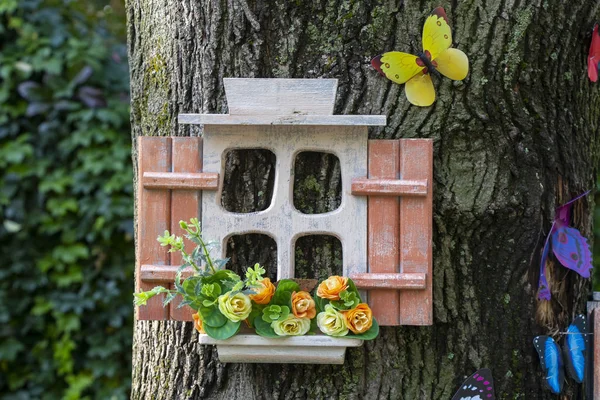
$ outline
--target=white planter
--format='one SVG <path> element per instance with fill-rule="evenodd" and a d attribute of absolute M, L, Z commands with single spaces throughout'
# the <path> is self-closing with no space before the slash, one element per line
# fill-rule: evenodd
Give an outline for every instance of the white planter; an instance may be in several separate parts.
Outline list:
<path fill-rule="evenodd" d="M 224 363 L 288 363 L 311 364 L 343 364 L 347 347 L 360 347 L 364 340 L 336 338 L 320 334 L 272 339 L 263 337 L 250 333 L 242 333 L 226 340 L 216 340 L 205 334 L 199 334 L 199 343 L 207 345 L 217 345 L 219 360 Z"/>

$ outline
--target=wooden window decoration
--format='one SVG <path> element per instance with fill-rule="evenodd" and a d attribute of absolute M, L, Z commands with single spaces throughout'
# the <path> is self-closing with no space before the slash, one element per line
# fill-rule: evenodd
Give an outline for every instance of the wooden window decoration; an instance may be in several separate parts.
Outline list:
<path fill-rule="evenodd" d="M 148 290 L 158 284 L 171 284 L 181 260 L 155 240 L 167 229 L 180 236 L 179 221 L 195 217 L 201 218 L 204 236 L 221 244 L 221 248 L 215 248 L 213 257 L 223 257 L 228 238 L 235 234 L 260 233 L 273 237 L 277 244 L 277 279 L 294 278 L 294 248 L 297 237 L 313 234 L 333 235 L 342 242 L 343 274 L 351 277 L 366 296 L 380 325 L 432 325 L 432 141 L 427 139 L 368 140 L 367 126 L 385 126 L 385 116 L 367 115 L 333 115 L 337 79 L 224 79 L 230 114 L 180 114 L 179 123 L 204 125 L 203 137 L 139 137 L 138 144 L 137 290 Z M 271 150 L 276 156 L 275 184 L 271 203 L 266 210 L 247 214 L 228 212 L 221 205 L 225 159 L 227 151 L 250 148 Z M 295 209 L 293 202 L 293 175 L 295 155 L 304 151 L 330 152 L 337 156 L 340 162 L 342 179 L 342 202 L 336 210 L 321 214 L 303 214 Z M 139 320 L 191 320 L 192 310 L 173 305 L 163 309 L 161 295 L 136 311 Z M 328 348 L 336 341 L 342 340 L 344 349 L 352 340 L 330 338 L 321 345 Z M 320 346 L 313 336 L 285 339 L 298 342 L 312 340 L 312 346 Z M 263 338 L 256 337 L 250 341 L 258 347 Z M 220 359 L 224 361 L 224 346 L 219 346 Z"/>

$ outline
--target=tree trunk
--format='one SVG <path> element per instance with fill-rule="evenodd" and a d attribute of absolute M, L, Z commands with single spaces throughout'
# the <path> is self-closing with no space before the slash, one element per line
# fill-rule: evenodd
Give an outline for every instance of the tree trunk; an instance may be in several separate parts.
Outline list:
<path fill-rule="evenodd" d="M 369 65 L 370 58 L 385 51 L 419 52 L 424 18 L 437 4 L 432 2 L 264 0 L 191 1 L 129 0 L 127 5 L 131 75 L 133 139 L 141 135 L 199 135 L 198 128 L 177 124 L 177 113 L 226 113 L 223 77 L 248 77 L 339 78 L 335 114 L 387 114 L 388 127 L 370 130 L 370 138 L 434 138 L 434 326 L 383 328 L 378 339 L 348 352 L 344 366 L 220 364 L 214 347 L 199 345 L 192 323 L 164 322 L 136 322 L 134 342 L 132 399 L 449 399 L 465 377 L 481 366 L 493 369 L 498 398 L 553 399 L 542 387 L 543 378 L 532 343 L 534 335 L 563 330 L 575 313 L 583 311 L 590 284 L 562 267 L 551 268 L 552 303 L 539 306 L 536 300 L 539 256 L 557 205 L 593 187 L 599 152 L 600 93 L 586 76 L 586 58 L 593 21 L 600 16 L 600 3 L 586 0 L 554 1 L 454 1 L 445 7 L 453 30 L 454 44 L 469 56 L 471 71 L 463 83 L 435 79 L 437 100 L 432 107 L 421 108 L 409 105 L 401 87 L 380 76 Z M 235 153 L 227 166 L 235 188 L 226 201 L 231 208 L 247 211 L 265 207 L 260 193 L 268 192 L 273 160 L 261 152 Z M 300 203 L 315 213 L 335 207 L 339 190 L 335 158 L 309 153 L 309 160 L 297 169 L 297 182 L 313 182 L 297 192 Z M 303 244 L 304 274 L 324 275 L 339 270 L 340 249 L 334 240 Z M 273 262 L 272 245 L 266 242 L 261 252 L 254 249 L 261 238 L 242 238 L 233 244 L 239 263 Z M 591 197 L 575 212 L 575 225 L 591 238 Z M 571 383 L 566 385 L 567 398 L 575 398 L 582 388 Z M 312 273 L 309 266 L 317 258 L 322 269 Z"/>

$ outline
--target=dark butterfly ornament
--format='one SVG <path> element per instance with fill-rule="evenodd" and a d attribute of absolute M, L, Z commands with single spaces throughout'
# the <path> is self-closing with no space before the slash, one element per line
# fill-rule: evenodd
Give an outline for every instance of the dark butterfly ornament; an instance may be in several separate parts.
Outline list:
<path fill-rule="evenodd" d="M 587 367 L 586 362 L 586 351 L 588 347 L 586 319 L 584 315 L 578 315 L 568 328 L 564 340 L 562 351 L 554 339 L 549 336 L 535 336 L 533 343 L 535 348 L 539 355 L 541 366 L 545 376 L 544 382 L 544 386 L 553 393 L 558 394 L 562 392 L 565 374 L 565 370 L 572 379 L 578 383 L 584 382 Z"/>
<path fill-rule="evenodd" d="M 586 238 L 575 228 L 569 226 L 571 215 L 571 210 L 574 202 L 590 193 L 590 190 L 556 209 L 556 215 L 550 231 L 546 239 L 540 263 L 540 270 L 538 300 L 550 300 L 551 296 L 549 285 L 546 276 L 546 262 L 551 246 L 554 255 L 561 265 L 576 272 L 584 278 L 589 278 L 592 265 L 592 258 L 590 249 Z"/>
<path fill-rule="evenodd" d="M 490 369 L 484 368 L 477 371 L 463 382 L 463 383 L 451 400 L 495 400 L 494 386 L 492 374 Z"/>
<path fill-rule="evenodd" d="M 600 36 L 599 27 L 597 23 L 596 23 L 593 30 L 592 37 L 588 57 L 588 77 L 592 82 L 596 82 L 598 79 L 600 56 Z"/>

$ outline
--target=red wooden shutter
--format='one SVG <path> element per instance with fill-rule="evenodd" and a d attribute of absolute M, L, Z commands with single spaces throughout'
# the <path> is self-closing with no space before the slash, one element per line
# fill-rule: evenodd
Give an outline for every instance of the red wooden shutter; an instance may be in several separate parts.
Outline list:
<path fill-rule="evenodd" d="M 156 238 L 167 230 L 176 235 L 182 235 L 183 231 L 178 224 L 181 219 L 187 221 L 191 218 L 201 218 L 201 190 L 216 190 L 218 183 L 218 174 L 202 174 L 202 139 L 195 137 L 139 137 L 138 142 L 139 159 L 138 166 L 139 180 L 137 196 L 138 201 L 137 290 L 149 290 L 158 285 L 172 288 L 176 272 L 182 262 L 180 253 L 168 253 L 168 248 L 160 246 Z M 164 295 L 151 299 L 147 306 L 139 307 L 138 320 L 163 320 L 168 319 L 190 321 L 193 310 L 187 306 L 177 309 L 181 299 L 177 298 L 167 307 L 162 306 Z M 186 246 L 192 248 L 192 243 L 186 240 Z"/>
<path fill-rule="evenodd" d="M 380 325 L 429 325 L 433 324 L 432 305 L 432 201 L 433 155 L 432 141 L 427 139 L 402 139 L 398 140 L 369 140 L 369 179 L 353 179 L 353 195 L 368 195 L 368 251 L 369 273 L 351 276 L 359 288 L 369 289 L 369 303 Z"/>

